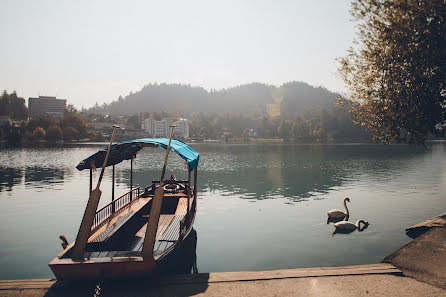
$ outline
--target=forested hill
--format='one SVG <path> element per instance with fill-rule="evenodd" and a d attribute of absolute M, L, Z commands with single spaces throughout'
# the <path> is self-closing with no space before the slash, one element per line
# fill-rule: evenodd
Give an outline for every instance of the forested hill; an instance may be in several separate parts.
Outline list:
<path fill-rule="evenodd" d="M 96 105 L 88 110 L 90 112 L 106 114 L 131 114 L 146 111 L 168 110 L 174 112 L 237 112 L 262 113 L 267 110 L 267 104 L 279 104 L 282 118 L 289 118 L 299 110 L 303 110 L 312 107 L 330 107 L 338 95 L 320 87 L 314 87 L 302 82 L 288 82 L 279 87 L 258 83 L 248 84 L 221 90 L 206 91 L 204 88 L 178 84 L 148 84 L 139 91 L 130 94 L 123 98 L 120 96 L 116 101 L 100 106 Z"/>

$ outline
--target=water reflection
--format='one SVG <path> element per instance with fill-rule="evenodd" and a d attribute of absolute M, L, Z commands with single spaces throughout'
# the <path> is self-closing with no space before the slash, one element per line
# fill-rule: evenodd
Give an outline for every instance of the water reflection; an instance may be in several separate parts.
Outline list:
<path fill-rule="evenodd" d="M 13 186 L 20 184 L 23 176 L 23 173 L 21 169 L 15 168 L 6 168 L 0 167 L 0 192 L 5 190 L 8 191 L 12 191 Z"/>
<path fill-rule="evenodd" d="M 25 167 L 24 169 L 16 168 L 8 168 L 0 167 L 0 192 L 5 190 L 8 191 L 12 191 L 12 187 L 24 184 L 26 186 L 34 188 L 52 188 L 53 185 L 58 184 L 63 184 L 67 179 L 64 170 L 56 168 L 34 167 Z"/>
<path fill-rule="evenodd" d="M 178 248 L 166 258 L 163 259 L 159 264 L 159 268 L 158 272 L 161 274 L 185 274 L 198 273 L 197 260 L 196 250 L 197 244 L 197 233 L 195 229 L 192 229 L 188 236 L 184 240 L 179 248 Z"/>
<path fill-rule="evenodd" d="M 65 178 L 64 170 L 56 168 L 51 168 L 39 167 L 25 167 L 25 186 L 31 186 L 37 188 L 42 188 L 50 186 L 54 184 L 61 184 L 64 182 Z"/>
<path fill-rule="evenodd" d="M 280 197 L 284 197 L 294 202 L 306 201 L 311 197 L 320 196 L 348 182 L 356 181 L 366 176 L 371 179 L 379 180 L 391 176 L 397 176 L 412 164 L 408 159 L 414 159 L 424 156 L 426 152 L 426 148 L 412 148 L 404 146 L 354 145 L 349 146 L 329 145 L 203 145 L 196 144 L 195 148 L 200 152 L 199 181 L 199 187 L 201 191 L 218 191 L 225 195 L 235 195 L 240 198 L 260 200 Z M 133 185 L 147 186 L 153 180 L 159 179 L 163 157 L 162 150 L 146 148 L 138 153 L 137 157 L 134 161 Z M 130 188 L 130 161 L 125 161 L 116 166 L 116 183 Z M 169 155 L 168 170 L 174 170 L 178 179 L 187 179 L 187 172 L 184 166 L 184 161 L 175 154 Z"/>
<path fill-rule="evenodd" d="M 346 183 L 358 180 L 365 176 L 372 179 L 381 179 L 390 176 L 399 176 L 411 163 L 407 160 L 418 158 L 426 153 L 426 149 L 422 148 L 415 149 L 404 146 L 388 146 L 366 145 L 357 146 L 317 145 L 222 145 L 196 145 L 196 149 L 200 151 L 199 186 L 202 191 L 218 191 L 228 196 L 235 195 L 240 198 L 260 200 L 278 197 L 285 197 L 294 202 L 307 201 L 309 197 L 319 196 Z M 145 150 L 140 151 L 137 157 L 133 184 L 147 185 L 154 179 L 159 179 L 160 165 L 162 161 L 162 155 L 157 149 Z M 176 177 L 187 179 L 187 173 L 180 158 L 169 157 L 169 170 L 175 170 Z M 124 167 L 117 174 L 118 182 L 129 185 L 130 172 L 129 165 L 124 162 L 118 166 Z"/>
<path fill-rule="evenodd" d="M 327 220 L 327 224 L 331 223 L 335 223 L 340 222 L 346 220 L 344 221 L 348 221 L 349 217 L 348 215 L 344 217 L 328 217 Z"/>
<path fill-rule="evenodd" d="M 355 223 L 353 223 L 348 221 L 344 221 L 337 223 L 334 224 L 335 229 L 331 236 L 333 236 L 336 234 L 349 234 L 357 230 L 359 231 L 357 232 L 361 232 L 364 230 L 369 226 L 369 221 L 359 220 Z"/>

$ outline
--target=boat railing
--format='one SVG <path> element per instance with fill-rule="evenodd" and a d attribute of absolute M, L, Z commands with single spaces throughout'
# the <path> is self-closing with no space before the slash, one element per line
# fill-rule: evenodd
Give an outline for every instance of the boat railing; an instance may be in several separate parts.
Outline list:
<path fill-rule="evenodd" d="M 128 205 L 133 201 L 140 197 L 140 185 L 139 187 L 134 188 L 113 201 L 106 205 L 96 212 L 91 230 L 93 231 L 114 214 Z"/>
<path fill-rule="evenodd" d="M 192 196 L 192 200 L 193 199 L 191 207 L 188 213 L 184 216 L 180 222 L 180 226 L 179 235 L 182 239 L 191 225 L 195 214 L 196 208 L 196 197 Z"/>

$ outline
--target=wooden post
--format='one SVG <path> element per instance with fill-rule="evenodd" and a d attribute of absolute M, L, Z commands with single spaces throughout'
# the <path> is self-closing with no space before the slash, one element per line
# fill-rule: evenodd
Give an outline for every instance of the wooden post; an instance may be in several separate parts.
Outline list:
<path fill-rule="evenodd" d="M 90 161 L 90 177 L 89 192 L 89 197 L 91 196 L 92 188 L 92 179 L 93 167 L 93 163 L 94 165 L 93 161 Z"/>
<path fill-rule="evenodd" d="M 143 244 L 142 252 L 142 256 L 144 260 L 154 260 L 153 254 L 153 250 L 156 239 L 156 235 L 157 231 L 164 193 L 163 182 L 166 169 L 170 146 L 173 134 L 173 130 L 175 126 L 171 125 L 171 131 L 168 145 L 166 149 L 166 155 L 165 155 L 163 168 L 160 180 L 160 185 L 156 189 L 152 200 L 152 204 L 149 216 L 149 220 L 147 224 L 145 236 Z"/>
<path fill-rule="evenodd" d="M 134 157 L 132 155 L 130 162 L 130 200 L 131 200 L 133 195 L 132 191 L 133 183 L 133 161 Z"/>
<path fill-rule="evenodd" d="M 187 193 L 188 191 L 187 200 L 187 214 L 188 220 L 189 222 L 189 218 L 190 206 L 189 207 L 190 202 L 191 192 L 190 194 L 191 186 L 190 188 L 191 176 L 190 166 L 188 163 L 188 186 Z"/>
<path fill-rule="evenodd" d="M 191 193 L 190 192 L 191 188 L 190 184 L 191 180 L 191 171 L 189 169 L 190 169 L 190 165 L 188 163 L 188 194 L 190 197 Z"/>
<path fill-rule="evenodd" d="M 92 191 L 88 201 L 76 239 L 75 243 L 73 247 L 71 257 L 73 261 L 84 261 L 84 252 L 91 230 L 99 201 L 101 196 L 101 192 L 100 187 L 103 176 L 105 169 L 112 145 L 116 130 L 120 126 L 113 126 L 113 131 L 105 158 L 103 164 L 99 178 L 96 188 Z"/>
<path fill-rule="evenodd" d="M 112 168 L 112 202 L 114 202 L 115 194 L 115 165 L 113 165 Z M 112 203 L 112 213 L 116 212 L 115 211 L 115 203 Z"/>
<path fill-rule="evenodd" d="M 194 194 L 194 199 L 197 199 L 196 195 L 197 197 L 197 171 L 198 167 L 196 167 L 194 171 L 194 191 L 193 196 Z"/>

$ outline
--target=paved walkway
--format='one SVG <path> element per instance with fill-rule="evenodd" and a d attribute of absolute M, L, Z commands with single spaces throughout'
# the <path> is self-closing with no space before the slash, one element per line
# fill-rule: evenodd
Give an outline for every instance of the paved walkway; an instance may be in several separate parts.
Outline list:
<path fill-rule="evenodd" d="M 118 282 L 104 283 L 97 287 L 93 284 L 80 286 L 61 283 L 53 280 L 28 280 L 0 281 L 0 296 L 20 296 L 39 297 L 48 296 L 120 296 L 223 296 L 227 297 L 252 296 L 346 296 L 446 296 L 446 290 L 403 276 L 401 270 L 389 264 L 383 263 L 381 264 L 335 267 L 310 268 L 264 271 L 215 273 L 187 275 L 183 275 L 150 281 Z"/>

